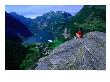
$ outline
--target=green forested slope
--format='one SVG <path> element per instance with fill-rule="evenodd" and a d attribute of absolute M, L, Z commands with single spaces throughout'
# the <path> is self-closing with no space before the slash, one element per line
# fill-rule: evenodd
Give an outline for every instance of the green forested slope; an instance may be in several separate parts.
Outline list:
<path fill-rule="evenodd" d="M 76 14 L 76 15 L 72 17 L 71 22 L 70 21 L 66 27 L 66 28 L 70 29 L 72 37 L 78 30 L 81 30 L 85 32 L 83 33 L 87 33 L 91 31 L 98 31 L 105 32 L 106 30 L 106 6 L 102 5 L 97 5 L 99 6 L 93 5 L 89 6 L 87 5 L 83 7 L 81 11 Z"/>

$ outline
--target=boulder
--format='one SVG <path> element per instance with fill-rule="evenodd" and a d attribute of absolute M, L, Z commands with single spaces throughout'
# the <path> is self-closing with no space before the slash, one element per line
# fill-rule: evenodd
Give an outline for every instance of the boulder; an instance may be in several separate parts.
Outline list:
<path fill-rule="evenodd" d="M 85 38 L 82 38 L 78 39 L 74 38 L 64 43 L 58 47 L 57 47 L 50 53 L 51 54 L 47 56 L 40 59 L 39 60 L 36 68 L 34 69 L 39 70 L 105 70 L 106 68 L 106 34 L 102 32 L 100 32 L 94 31 L 96 32 L 90 32 L 83 37 Z"/>

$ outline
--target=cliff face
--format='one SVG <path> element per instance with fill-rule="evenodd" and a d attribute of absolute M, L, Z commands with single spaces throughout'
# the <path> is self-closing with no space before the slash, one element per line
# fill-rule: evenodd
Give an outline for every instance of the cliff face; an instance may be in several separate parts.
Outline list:
<path fill-rule="evenodd" d="M 74 38 L 71 40 L 66 42 L 53 50 L 50 54 L 51 55 L 45 56 L 47 57 L 41 58 L 38 62 L 38 64 L 36 68 L 34 69 L 39 70 L 105 70 L 106 68 L 106 34 L 102 32 L 91 32 L 87 34 L 83 37 L 85 38 L 78 39 Z"/>

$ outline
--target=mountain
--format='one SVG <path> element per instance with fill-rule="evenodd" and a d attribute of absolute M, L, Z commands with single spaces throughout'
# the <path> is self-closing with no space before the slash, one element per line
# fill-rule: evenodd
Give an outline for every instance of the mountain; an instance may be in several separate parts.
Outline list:
<path fill-rule="evenodd" d="M 35 18 L 34 21 L 36 24 L 37 22 L 37 27 L 41 30 L 43 30 L 47 29 L 48 31 L 48 32 L 52 33 L 54 37 L 60 39 L 61 37 L 65 37 L 63 35 L 65 29 L 65 25 L 69 22 L 70 22 L 70 20 L 72 16 L 70 13 L 63 11 L 51 11 L 46 13 L 41 16 Z"/>
<path fill-rule="evenodd" d="M 39 58 L 38 64 L 35 69 L 38 70 L 105 70 L 106 68 L 106 34 L 102 32 L 99 32 L 95 31 L 97 32 L 90 32 L 83 37 L 85 38 L 78 39 L 74 38 L 64 43 L 58 47 L 57 47 L 50 53 L 51 54 L 47 56 L 40 59 Z"/>
<path fill-rule="evenodd" d="M 25 38 L 27 38 L 31 36 L 33 36 L 33 35 L 22 22 L 21 22 L 6 12 L 5 13 L 5 69 L 7 70 L 20 69 L 19 66 L 21 62 L 25 57 L 27 52 L 27 49 L 21 44 Z"/>
<path fill-rule="evenodd" d="M 36 36 L 34 37 L 28 38 L 30 39 L 25 42 L 27 43 L 31 41 L 34 40 L 34 42 L 46 42 L 50 39 L 54 40 L 53 39 L 55 38 L 63 40 L 68 39 L 70 39 L 74 37 L 76 32 L 80 30 L 83 31 L 84 31 L 85 34 L 89 32 L 95 31 L 99 31 L 104 32 L 106 31 L 106 6 L 102 5 L 86 5 L 74 16 L 73 17 L 70 13 L 63 11 L 52 11 L 45 13 L 41 16 L 38 16 L 34 19 L 27 18 L 21 15 L 17 15 L 19 14 L 12 12 L 13 13 L 9 13 L 20 21 L 27 26 L 27 28 Z M 47 34 L 51 35 L 52 38 L 50 38 L 47 36 L 44 35 Z"/>
<path fill-rule="evenodd" d="M 21 15 L 19 15 L 15 12 L 11 12 L 10 15 L 14 17 L 20 21 L 24 24 L 29 28 L 31 32 L 36 33 L 40 32 L 38 31 L 40 30 L 41 31 L 45 29 L 48 29 L 50 33 L 51 32 L 52 32 L 56 34 L 57 34 L 59 30 L 63 28 L 67 23 L 68 22 L 71 20 L 69 19 L 73 16 L 69 13 L 64 11 L 59 11 L 53 12 L 55 11 L 51 11 L 49 12 L 48 12 L 44 14 L 41 16 L 39 16 L 34 19 L 27 18 Z"/>
<path fill-rule="evenodd" d="M 9 14 L 5 12 L 5 33 L 6 39 L 13 40 L 11 41 L 18 40 L 22 40 L 29 37 L 33 35 L 24 24 Z"/>
<path fill-rule="evenodd" d="M 59 32 L 59 30 L 61 30 L 70 20 L 72 16 L 70 13 L 63 11 L 52 11 L 48 12 L 44 14 L 41 16 L 37 17 L 34 19 L 34 23 L 37 23 L 38 28 L 41 30 L 46 28 L 47 29 L 51 32 L 55 33 L 54 34 Z"/>
<path fill-rule="evenodd" d="M 75 16 L 71 16 L 71 14 L 67 12 L 63 11 L 51 11 L 46 13 L 41 16 L 39 16 L 34 19 L 29 19 L 16 13 L 5 13 L 6 15 L 6 21 L 5 25 L 6 31 L 5 30 L 6 36 L 6 43 L 5 41 L 6 47 L 5 46 L 6 55 L 6 65 L 6 69 L 25 69 L 50 70 L 54 69 L 54 70 L 58 69 L 59 70 L 73 70 L 71 69 L 78 70 L 105 70 L 106 68 L 106 33 L 105 35 L 106 29 L 106 6 L 102 5 L 97 5 L 99 6 L 93 5 L 85 5 Z M 80 30 L 84 33 L 84 37 L 80 39 L 77 39 L 74 34 Z M 31 44 L 29 45 L 22 45 L 24 44 Z M 49 40 L 50 42 L 47 41 Z"/>
<path fill-rule="evenodd" d="M 70 20 L 72 16 L 70 13 L 63 11 L 55 11 L 57 12 L 53 11 L 49 11 L 51 12 L 48 12 L 44 14 L 41 16 L 39 16 L 34 19 L 30 19 L 25 17 L 21 15 L 16 14 L 18 13 L 12 12 L 9 14 L 14 17 L 20 21 L 21 22 L 28 27 L 28 28 L 34 35 L 34 36 L 30 38 L 26 41 L 23 43 L 28 43 L 43 42 L 47 42 L 49 40 L 53 40 L 56 36 L 58 39 L 59 35 L 61 38 L 61 35 L 63 35 L 65 28 L 64 28 L 65 26 Z"/>
<path fill-rule="evenodd" d="M 61 35 L 63 35 L 65 28 L 64 28 L 66 24 L 70 21 L 71 17 L 72 17 L 70 13 L 63 11 L 59 11 L 53 12 L 55 11 L 52 11 L 48 12 L 41 16 L 37 17 L 34 19 L 27 18 L 23 16 L 16 13 L 17 12 L 12 12 L 8 14 L 13 17 L 14 18 L 15 18 L 20 22 L 24 24 L 34 35 L 35 36 L 31 37 L 26 41 L 23 43 L 29 43 L 42 42 L 46 42 L 51 39 L 52 40 L 56 37 L 60 36 L 61 39 Z"/>
<path fill-rule="evenodd" d="M 13 12 L 9 13 L 9 14 L 21 22 L 25 25 L 26 25 L 29 30 L 34 34 L 38 33 L 39 29 L 38 29 L 36 24 L 34 22 L 33 24 L 33 19 L 25 17 L 22 15 L 20 15 L 15 12 Z"/>
<path fill-rule="evenodd" d="M 15 12 L 10 12 L 12 13 L 8 13 L 15 18 L 20 21 L 25 25 L 28 26 L 30 23 L 31 21 L 32 23 L 31 18 L 27 18 L 22 15 L 19 15 Z"/>
<path fill-rule="evenodd" d="M 66 28 L 70 29 L 70 32 L 71 36 L 74 36 L 76 32 L 80 30 L 84 31 L 84 33 L 86 33 L 94 31 L 98 31 L 105 32 L 106 30 L 106 6 L 104 5 L 85 5 L 76 15 L 72 17 L 70 22 L 66 25 Z"/>

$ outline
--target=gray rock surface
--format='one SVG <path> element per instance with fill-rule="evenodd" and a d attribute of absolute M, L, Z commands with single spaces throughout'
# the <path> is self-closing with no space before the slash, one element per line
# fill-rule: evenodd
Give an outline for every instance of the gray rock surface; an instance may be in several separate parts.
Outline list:
<path fill-rule="evenodd" d="M 38 61 L 38 66 L 34 69 L 39 70 L 105 70 L 106 68 L 106 34 L 102 32 L 91 32 L 87 34 L 83 37 L 85 38 L 77 39 L 73 38 L 73 39 L 66 42 L 53 50 L 50 54 L 50 55 L 47 56 L 42 58 Z"/>

